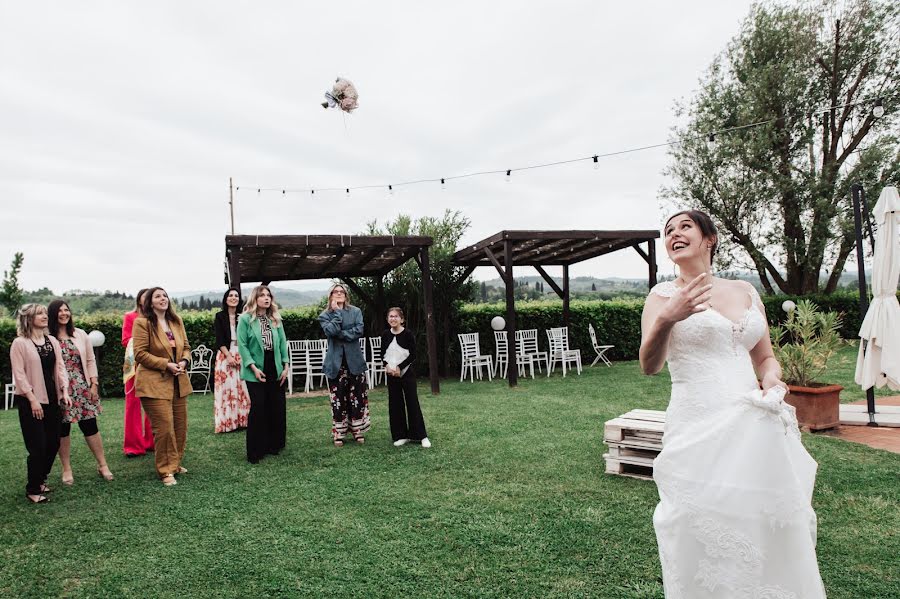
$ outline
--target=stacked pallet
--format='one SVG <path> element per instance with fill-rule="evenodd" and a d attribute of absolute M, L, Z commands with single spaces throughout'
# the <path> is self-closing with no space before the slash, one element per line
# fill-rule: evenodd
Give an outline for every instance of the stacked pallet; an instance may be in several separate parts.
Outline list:
<path fill-rule="evenodd" d="M 610 451 L 603 456 L 606 462 L 606 473 L 650 480 L 653 476 L 653 461 L 662 449 L 662 441 L 665 419 L 665 412 L 661 411 L 636 409 L 631 411 L 605 423 L 604 432 L 604 440 Z"/>

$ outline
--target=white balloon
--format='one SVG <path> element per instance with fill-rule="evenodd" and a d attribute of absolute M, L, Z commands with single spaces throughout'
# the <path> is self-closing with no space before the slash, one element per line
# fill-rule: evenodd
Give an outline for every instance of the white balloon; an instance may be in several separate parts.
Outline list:
<path fill-rule="evenodd" d="M 784 312 L 789 313 L 795 309 L 796 309 L 796 303 L 791 300 L 787 300 L 782 303 L 782 308 Z"/>
<path fill-rule="evenodd" d="M 500 331 L 505 329 L 506 324 L 504 318 L 500 316 L 495 316 L 491 321 L 491 328 L 496 331 Z"/>
<path fill-rule="evenodd" d="M 97 330 L 92 330 L 88 335 L 90 342 L 93 347 L 98 347 L 102 346 L 105 342 L 105 335 L 101 331 Z"/>

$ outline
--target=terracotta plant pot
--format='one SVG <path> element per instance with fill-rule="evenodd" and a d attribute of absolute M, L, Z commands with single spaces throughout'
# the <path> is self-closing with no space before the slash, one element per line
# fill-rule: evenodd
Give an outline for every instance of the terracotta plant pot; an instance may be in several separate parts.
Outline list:
<path fill-rule="evenodd" d="M 824 385 L 812 387 L 805 387 L 788 385 L 789 391 L 785 397 L 785 401 L 796 408 L 798 422 L 801 427 L 806 427 L 811 431 L 817 431 L 837 427 L 839 423 L 840 392 L 844 388 L 839 385 Z"/>

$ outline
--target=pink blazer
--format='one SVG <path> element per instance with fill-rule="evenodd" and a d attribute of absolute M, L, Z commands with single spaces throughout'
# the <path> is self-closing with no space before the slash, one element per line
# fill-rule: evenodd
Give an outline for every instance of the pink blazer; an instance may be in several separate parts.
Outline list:
<path fill-rule="evenodd" d="M 81 357 L 85 376 L 89 383 L 92 378 L 98 378 L 98 370 L 95 358 L 94 350 L 87 333 L 83 330 L 75 327 L 74 332 L 73 341 Z"/>
<path fill-rule="evenodd" d="M 10 347 L 10 357 L 16 393 L 24 396 L 31 391 L 40 404 L 49 404 L 49 399 L 44 380 L 40 357 L 31 339 L 16 337 Z M 56 356 L 56 374 L 57 396 L 60 401 L 68 394 L 68 377 L 63 360 L 59 343 L 56 338 L 48 335 Z"/>

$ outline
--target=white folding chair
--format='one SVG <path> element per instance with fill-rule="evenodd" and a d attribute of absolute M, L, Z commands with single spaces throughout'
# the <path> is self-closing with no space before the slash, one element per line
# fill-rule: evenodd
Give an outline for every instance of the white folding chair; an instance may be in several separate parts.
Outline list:
<path fill-rule="evenodd" d="M 550 346 L 548 376 L 552 373 L 553 368 L 556 362 L 561 362 L 563 376 L 566 377 L 567 367 L 570 363 L 575 363 L 579 376 L 581 373 L 581 354 L 580 350 L 573 350 L 569 349 L 568 340 L 568 327 L 551 328 L 547 331 L 548 341 Z"/>
<path fill-rule="evenodd" d="M 305 340 L 288 341 L 289 359 L 288 393 L 293 394 L 294 377 L 298 375 L 306 377 L 308 369 L 308 359 L 307 350 L 309 342 Z"/>
<path fill-rule="evenodd" d="M 307 365 L 305 389 L 305 393 L 311 391 L 314 387 L 316 378 L 319 378 L 321 386 L 327 386 L 326 375 L 324 374 L 323 367 L 327 350 L 327 339 L 313 340 L 307 342 L 307 356 L 306 361 Z"/>
<path fill-rule="evenodd" d="M 589 323 L 589 332 L 591 343 L 596 354 L 597 354 L 591 365 L 594 366 L 597 362 L 601 360 L 609 367 L 612 365 L 611 361 L 605 356 L 606 352 L 614 347 L 614 345 L 600 345 L 598 342 L 596 333 L 593 325 Z"/>
<path fill-rule="evenodd" d="M 494 331 L 495 343 L 495 354 L 494 373 L 501 378 L 505 378 L 508 365 L 508 341 L 507 332 L 505 331 Z"/>
<path fill-rule="evenodd" d="M 7 410 L 14 405 L 14 399 L 16 392 L 14 383 L 7 383 L 5 386 L 5 405 L 4 409 Z"/>
<path fill-rule="evenodd" d="M 515 335 L 517 340 L 518 352 L 525 356 L 529 356 L 532 363 L 537 363 L 539 372 L 543 372 L 541 366 L 542 361 L 547 364 L 549 370 L 549 356 L 547 352 L 540 351 L 538 345 L 538 333 L 537 329 L 524 329 L 522 330 L 517 330 Z"/>
<path fill-rule="evenodd" d="M 371 349 L 371 359 L 368 363 L 368 371 L 369 387 L 373 388 L 378 385 L 380 380 L 386 376 L 385 374 L 381 343 L 381 337 L 369 337 L 369 345 Z"/>
<path fill-rule="evenodd" d="M 477 367 L 478 374 L 478 378 L 482 380 L 482 366 L 487 368 L 489 380 L 492 380 L 493 374 L 492 359 L 490 355 L 484 355 L 480 353 L 479 333 L 465 333 L 458 335 L 461 348 L 461 355 L 462 361 L 460 382 L 464 380 L 467 369 L 470 377 L 470 382 L 474 382 L 474 371 Z"/>
<path fill-rule="evenodd" d="M 205 384 L 202 391 L 194 389 L 192 393 L 208 393 L 210 389 L 213 350 L 208 348 L 202 343 L 191 351 L 191 361 L 190 368 L 187 374 L 189 377 L 198 376 L 203 377 Z"/>

